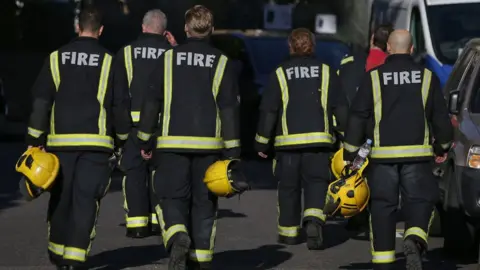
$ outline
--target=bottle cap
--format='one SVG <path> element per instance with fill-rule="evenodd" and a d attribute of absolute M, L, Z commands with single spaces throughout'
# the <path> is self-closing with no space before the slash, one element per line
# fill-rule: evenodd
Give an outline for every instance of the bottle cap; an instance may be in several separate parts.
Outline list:
<path fill-rule="evenodd" d="M 370 144 L 372 143 L 372 140 L 371 139 L 367 139 L 367 143 Z"/>

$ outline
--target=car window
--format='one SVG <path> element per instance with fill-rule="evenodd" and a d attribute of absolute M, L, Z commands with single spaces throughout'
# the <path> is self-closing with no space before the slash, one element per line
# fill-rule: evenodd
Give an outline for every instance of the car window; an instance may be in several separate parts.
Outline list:
<path fill-rule="evenodd" d="M 471 112 L 475 114 L 480 114 L 480 68 L 477 68 L 470 78 L 474 81 L 472 87 L 472 95 L 471 95 L 469 107 Z M 477 67 L 478 65 L 478 58 L 477 60 Z"/>
<path fill-rule="evenodd" d="M 449 79 L 446 85 L 446 90 L 450 92 L 450 91 L 457 90 L 462 90 L 461 88 L 463 80 L 464 79 L 467 72 L 468 71 L 474 71 L 472 70 L 467 70 L 470 66 L 470 64 L 475 54 L 475 50 L 468 49 L 457 62 Z"/>

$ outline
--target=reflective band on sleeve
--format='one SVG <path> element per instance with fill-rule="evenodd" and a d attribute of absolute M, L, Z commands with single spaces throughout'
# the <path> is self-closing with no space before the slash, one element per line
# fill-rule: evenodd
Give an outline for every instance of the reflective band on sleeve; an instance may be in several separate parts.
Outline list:
<path fill-rule="evenodd" d="M 350 57 L 346 57 L 342 59 L 340 64 L 342 65 L 346 64 L 350 62 L 353 62 L 354 61 L 354 57 L 352 56 L 348 56 Z"/>
<path fill-rule="evenodd" d="M 127 217 L 126 220 L 126 227 L 129 228 L 133 228 L 146 227 L 148 226 L 149 218 L 150 217 Z"/>
<path fill-rule="evenodd" d="M 223 55 L 221 55 L 215 71 L 215 73 L 212 85 L 212 92 L 215 102 L 216 103 L 219 92 L 220 87 L 223 77 L 226 65 L 228 58 Z M 217 138 L 221 137 L 221 123 L 219 110 L 217 105 L 216 127 L 215 137 L 217 137 Z"/>
<path fill-rule="evenodd" d="M 337 123 L 335 115 L 332 116 L 333 126 L 336 127 L 337 125 Z"/>
<path fill-rule="evenodd" d="M 268 144 L 269 140 L 269 139 L 259 135 L 260 134 L 256 134 L 255 139 L 258 143 L 264 144 Z"/>
<path fill-rule="evenodd" d="M 173 76 L 172 78 L 173 62 L 173 52 L 174 51 L 170 50 L 165 53 L 164 64 L 164 98 L 163 115 L 162 136 L 168 136 L 169 131 L 170 115 L 171 106 L 172 98 L 172 84 Z"/>
<path fill-rule="evenodd" d="M 116 134 L 117 137 L 121 140 L 127 140 L 129 135 L 128 133 L 126 134 Z"/>
<path fill-rule="evenodd" d="M 152 213 L 150 219 L 151 224 L 159 225 L 157 224 L 159 224 L 158 221 L 157 215 L 154 213 Z"/>
<path fill-rule="evenodd" d="M 104 147 L 106 148 L 113 149 L 114 148 L 113 139 L 108 136 L 103 136 L 91 134 L 64 134 L 62 135 L 49 135 L 47 139 L 47 146 L 58 147 L 66 147 L 70 146 L 74 147 L 85 146 Z"/>
<path fill-rule="evenodd" d="M 348 151 L 349 152 L 356 152 L 360 147 L 349 144 L 345 142 L 344 143 L 344 149 Z"/>
<path fill-rule="evenodd" d="M 128 86 L 130 88 L 133 77 L 133 66 L 132 59 L 131 46 L 129 45 L 124 48 L 124 57 L 126 73 L 127 74 Z"/>
<path fill-rule="evenodd" d="M 49 241 L 48 244 L 48 250 L 57 255 L 62 256 L 63 256 L 64 252 L 64 245 L 57 244 L 53 242 Z"/>
<path fill-rule="evenodd" d="M 424 69 L 424 74 L 422 84 L 422 97 L 424 112 L 429 94 L 430 87 L 431 81 L 431 77 L 432 73 L 428 69 Z M 425 112 L 424 114 L 424 121 L 425 125 L 424 138 L 424 145 L 429 145 L 430 141 L 429 126 L 426 117 Z"/>
<path fill-rule="evenodd" d="M 97 99 L 99 103 L 100 107 L 99 119 L 98 120 L 99 135 L 106 136 L 107 134 L 107 114 L 106 110 L 104 106 L 104 102 L 108 83 L 112 58 L 109 54 L 105 54 L 102 65 L 100 79 L 98 85 Z"/>
<path fill-rule="evenodd" d="M 329 132 L 329 121 L 328 100 L 329 84 L 330 78 L 330 70 L 328 65 L 323 64 L 322 67 L 322 73 L 321 94 L 321 104 L 323 109 L 324 119 L 324 132 L 328 134 Z"/>
<path fill-rule="evenodd" d="M 396 146 L 374 147 L 372 148 L 371 157 L 374 158 L 395 158 L 418 157 L 427 157 L 433 155 L 433 151 L 431 145 L 413 145 L 409 146 Z"/>
<path fill-rule="evenodd" d="M 189 253 L 189 259 L 194 262 L 208 262 L 212 261 L 213 257 L 213 251 L 209 250 L 190 250 Z"/>
<path fill-rule="evenodd" d="M 446 150 L 450 148 L 452 144 L 452 142 L 447 142 L 449 143 L 441 144 L 442 149 Z"/>
<path fill-rule="evenodd" d="M 203 137 L 198 137 L 176 136 L 163 136 L 157 138 L 157 148 L 166 148 L 189 149 L 221 149 L 224 147 L 223 142 L 221 138 Z"/>
<path fill-rule="evenodd" d="M 288 131 L 287 118 L 286 114 L 289 100 L 288 86 L 285 75 L 283 70 L 280 66 L 276 71 L 277 78 L 281 89 L 282 97 L 282 106 L 283 104 L 281 123 L 282 121 L 282 135 L 288 135 Z"/>
<path fill-rule="evenodd" d="M 28 134 L 33 137 L 35 138 L 39 138 L 44 132 L 40 130 L 29 127 L 28 128 Z"/>
<path fill-rule="evenodd" d="M 314 132 L 310 133 L 295 134 L 283 136 L 277 136 L 275 139 L 275 146 L 284 146 L 304 144 L 321 143 L 331 143 L 333 142 L 333 138 L 331 134 L 326 133 L 322 132 Z"/>
<path fill-rule="evenodd" d="M 309 208 L 304 210 L 304 218 L 307 217 L 314 217 L 319 219 L 323 221 L 324 223 L 326 220 L 326 215 L 324 214 L 322 209 L 313 208 Z"/>
<path fill-rule="evenodd" d="M 87 255 L 87 251 L 83 249 L 72 247 L 65 247 L 63 258 L 68 260 L 72 260 L 81 262 L 85 262 L 86 260 Z"/>
<path fill-rule="evenodd" d="M 375 70 L 371 72 L 372 87 L 373 94 L 374 110 L 374 118 L 375 122 L 374 129 L 374 146 L 379 148 L 380 144 L 380 135 L 379 128 L 382 115 L 382 110 L 381 89 L 379 77 L 378 70 Z"/>
<path fill-rule="evenodd" d="M 224 144 L 225 148 L 229 149 L 230 148 L 240 147 L 240 140 L 226 140 L 228 141 L 224 141 Z"/>
<path fill-rule="evenodd" d="M 55 85 L 56 91 L 58 92 L 61 81 L 59 69 L 58 55 L 58 51 L 55 51 L 50 54 L 50 68 L 52 76 L 53 81 Z M 55 113 L 55 102 L 53 102 L 52 109 L 51 108 L 50 127 L 50 134 L 55 134 L 55 121 L 54 117 Z"/>
<path fill-rule="evenodd" d="M 300 226 L 296 226 L 288 227 L 278 226 L 278 234 L 282 236 L 289 237 L 295 237 L 299 236 L 299 234 Z"/>
<path fill-rule="evenodd" d="M 177 233 L 183 232 L 188 234 L 188 232 L 186 226 L 182 224 L 175 224 L 177 225 L 173 225 L 168 228 L 163 235 L 163 239 L 165 244 L 167 244 L 172 237 Z"/>
<path fill-rule="evenodd" d="M 394 250 L 392 251 L 372 251 L 372 262 L 375 264 L 384 264 L 391 263 L 395 262 L 395 252 Z"/>
<path fill-rule="evenodd" d="M 428 234 L 424 230 L 419 227 L 413 227 L 409 228 L 405 231 L 404 238 L 405 239 L 409 236 L 413 235 L 418 237 L 425 241 L 425 243 L 428 243 Z"/>
<path fill-rule="evenodd" d="M 151 138 L 152 134 L 147 133 L 140 131 L 137 132 L 137 136 L 140 140 L 144 141 L 148 141 Z"/>
<path fill-rule="evenodd" d="M 340 75 L 340 70 L 338 70 L 336 71 L 337 75 Z"/>
<path fill-rule="evenodd" d="M 140 121 L 140 111 L 132 111 L 131 114 L 132 122 L 136 123 Z"/>

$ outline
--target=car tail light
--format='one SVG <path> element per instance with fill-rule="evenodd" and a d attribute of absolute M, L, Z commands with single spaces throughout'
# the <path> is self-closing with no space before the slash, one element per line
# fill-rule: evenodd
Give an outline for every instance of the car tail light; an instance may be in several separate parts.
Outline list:
<path fill-rule="evenodd" d="M 472 146 L 469 151 L 467 159 L 467 163 L 470 168 L 480 169 L 480 147 L 478 146 Z"/>

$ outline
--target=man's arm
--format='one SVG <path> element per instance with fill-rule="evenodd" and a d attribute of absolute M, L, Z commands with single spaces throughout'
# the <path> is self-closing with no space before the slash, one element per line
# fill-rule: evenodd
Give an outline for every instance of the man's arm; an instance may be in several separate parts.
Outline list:
<path fill-rule="evenodd" d="M 115 59 L 113 65 L 113 72 L 110 73 L 109 88 L 113 95 L 112 111 L 114 127 L 116 134 L 116 145 L 122 148 L 128 137 L 132 126 L 130 114 L 130 100 L 128 82 L 124 65 L 123 54 L 119 53 Z"/>
<path fill-rule="evenodd" d="M 366 133 L 366 127 L 371 118 L 373 106 L 372 82 L 370 72 L 364 79 L 354 99 L 349 111 L 346 131 L 345 131 L 344 154 L 344 160 L 351 161 L 354 157 L 355 152 L 357 151 L 364 142 Z"/>
<path fill-rule="evenodd" d="M 153 135 L 158 125 L 158 119 L 160 110 L 163 106 L 164 79 L 164 69 L 172 67 L 165 67 L 165 55 L 168 51 L 159 57 L 159 58 L 156 66 L 150 75 L 147 85 L 146 98 L 144 98 L 140 114 L 140 121 L 137 136 L 140 142 L 140 148 L 146 152 L 150 152 L 153 147 Z"/>
<path fill-rule="evenodd" d="M 219 63 L 219 65 L 222 65 L 223 61 L 226 61 L 226 65 L 217 98 L 217 105 L 220 113 L 221 127 L 221 131 L 224 142 L 225 152 L 225 156 L 229 158 L 239 158 L 241 153 L 240 142 L 240 110 L 239 89 L 234 70 L 233 61 L 227 61 L 226 56 L 221 56 Z"/>
<path fill-rule="evenodd" d="M 45 62 L 32 88 L 32 96 L 33 100 L 32 111 L 30 116 L 28 130 L 26 140 L 27 145 L 32 146 L 45 146 L 47 134 L 49 129 L 50 114 L 53 104 L 56 92 L 56 86 L 52 76 L 50 64 L 50 57 L 48 57 Z"/>
<path fill-rule="evenodd" d="M 453 139 L 453 128 L 451 123 L 447 106 L 441 90 L 440 83 L 437 77 L 432 73 L 432 77 L 431 82 L 429 93 L 430 95 L 429 100 L 431 100 L 431 108 L 428 117 L 432 129 L 433 135 L 435 139 L 433 147 L 434 151 L 437 156 L 441 156 L 450 149 Z"/>
<path fill-rule="evenodd" d="M 343 135 L 346 126 L 348 110 L 348 103 L 346 95 L 341 86 L 339 78 L 332 68 L 330 70 L 329 79 L 329 101 L 330 111 L 332 112 L 335 119 L 335 130 L 339 133 Z"/>
<path fill-rule="evenodd" d="M 255 148 L 257 152 L 265 153 L 268 149 L 270 140 L 277 122 L 278 116 L 278 112 L 281 105 L 281 90 L 275 71 L 270 76 L 268 84 L 262 96 L 259 111 L 260 109 L 260 116 L 258 125 L 257 132 L 255 139 Z"/>

